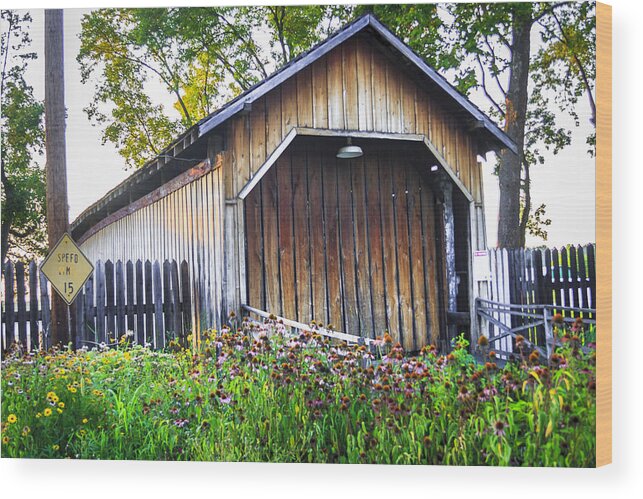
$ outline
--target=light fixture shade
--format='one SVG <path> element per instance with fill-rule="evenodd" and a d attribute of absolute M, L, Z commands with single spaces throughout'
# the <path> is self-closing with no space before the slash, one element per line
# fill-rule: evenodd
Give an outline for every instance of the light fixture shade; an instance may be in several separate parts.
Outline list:
<path fill-rule="evenodd" d="M 362 156 L 363 154 L 361 147 L 352 145 L 350 137 L 347 140 L 347 144 L 339 149 L 336 155 L 337 158 L 343 159 L 347 159 L 356 158 Z"/>

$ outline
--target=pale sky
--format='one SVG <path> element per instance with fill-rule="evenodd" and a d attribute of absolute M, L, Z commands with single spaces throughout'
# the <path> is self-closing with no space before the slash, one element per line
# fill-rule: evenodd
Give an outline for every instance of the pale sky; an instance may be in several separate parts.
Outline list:
<path fill-rule="evenodd" d="M 93 96 L 93 84 L 81 84 L 79 68 L 76 58 L 80 45 L 78 37 L 82 15 L 89 11 L 80 9 L 66 9 L 64 14 L 65 44 L 65 90 L 68 113 L 67 128 L 67 149 L 68 191 L 70 210 L 70 221 L 74 220 L 82 211 L 131 174 L 131 170 L 124 170 L 124 162 L 110 143 L 101 145 L 100 128 L 91 126 L 83 110 L 90 102 Z M 557 155 L 547 155 L 545 164 L 532 167 L 532 197 L 535 207 L 544 202 L 547 206 L 547 216 L 552 219 L 552 225 L 548 227 L 549 239 L 545 244 L 541 239 L 528 237 L 527 246 L 541 245 L 560 246 L 570 243 L 583 244 L 595 241 L 595 160 L 586 154 L 585 138 L 589 129 L 589 108 L 586 97 L 582 96 L 579 111 L 581 128 L 573 128 L 572 144 Z M 44 60 L 43 56 L 44 16 L 43 11 L 34 9 L 31 13 L 33 18 L 31 26 L 32 48 L 40 57 L 29 64 L 28 81 L 33 86 L 36 99 L 44 98 Z M 498 206 L 498 194 L 497 178 L 492 175 L 493 164 L 493 154 L 488 154 L 488 160 L 483 165 L 488 244 L 493 247 L 496 243 Z M 158 86 L 152 92 L 158 102 L 164 102 L 168 110 L 172 110 L 172 101 Z M 483 96 L 475 95 L 471 99 L 484 110 L 488 107 Z M 570 123 L 566 117 L 560 119 Z"/>

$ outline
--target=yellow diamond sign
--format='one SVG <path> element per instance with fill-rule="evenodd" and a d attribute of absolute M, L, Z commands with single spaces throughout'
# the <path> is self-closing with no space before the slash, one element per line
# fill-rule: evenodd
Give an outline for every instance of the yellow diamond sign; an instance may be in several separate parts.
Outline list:
<path fill-rule="evenodd" d="M 72 303 L 93 271 L 94 267 L 69 235 L 66 233 L 52 249 L 40 268 L 41 271 L 50 282 L 52 286 L 68 305 Z"/>

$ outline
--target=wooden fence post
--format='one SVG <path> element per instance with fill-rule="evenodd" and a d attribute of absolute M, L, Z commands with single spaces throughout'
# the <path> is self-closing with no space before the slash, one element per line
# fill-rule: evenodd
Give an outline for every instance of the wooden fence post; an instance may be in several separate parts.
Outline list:
<path fill-rule="evenodd" d="M 39 273 L 40 289 L 41 317 L 42 337 L 42 343 L 41 347 L 45 349 L 49 348 L 50 344 L 50 331 L 51 319 L 49 295 L 48 291 L 49 289 L 48 281 L 42 272 Z"/>
<path fill-rule="evenodd" d="M 548 359 L 551 358 L 553 343 L 553 334 L 551 324 L 551 320 L 548 309 L 545 305 L 543 308 L 543 313 L 545 336 L 546 348 Z"/>
<path fill-rule="evenodd" d="M 84 313 L 84 322 L 81 331 L 83 341 L 90 341 L 95 342 L 97 341 L 96 334 L 96 321 L 95 323 L 96 309 L 94 306 L 94 276 L 91 274 L 86 283 L 84 292 L 85 296 L 84 305 L 85 312 Z"/>
<path fill-rule="evenodd" d="M 96 339 L 97 343 L 107 342 L 105 332 L 105 275 L 103 262 L 99 260 L 97 262 L 95 274 L 96 276 Z"/>
<path fill-rule="evenodd" d="M 15 340 L 15 320 L 14 297 L 14 267 L 12 262 L 7 261 L 5 265 L 5 273 L 4 271 L 5 282 L 5 343 L 4 348 L 8 350 L 11 347 Z"/>
<path fill-rule="evenodd" d="M 162 286 L 161 271 L 159 262 L 155 261 L 153 265 L 153 281 L 154 307 L 155 333 L 154 337 L 155 339 L 154 346 L 157 350 L 163 348 L 164 344 L 164 336 L 165 332 L 163 319 Z"/>
<path fill-rule="evenodd" d="M 15 270 L 16 286 L 17 292 L 16 294 L 17 302 L 18 338 L 20 343 L 26 350 L 27 342 L 27 320 L 25 294 L 25 279 L 24 264 L 18 261 L 15 265 Z"/>
<path fill-rule="evenodd" d="M 38 303 L 38 267 L 35 261 L 29 263 L 29 292 L 30 304 L 29 308 L 30 322 L 30 328 L 29 332 L 30 340 L 30 350 L 34 350 L 38 348 L 39 332 Z"/>
<path fill-rule="evenodd" d="M 136 261 L 135 273 L 136 277 L 136 319 L 135 340 L 137 344 L 144 345 L 145 343 L 145 320 L 144 293 L 143 268 L 143 264 L 140 259 Z"/>

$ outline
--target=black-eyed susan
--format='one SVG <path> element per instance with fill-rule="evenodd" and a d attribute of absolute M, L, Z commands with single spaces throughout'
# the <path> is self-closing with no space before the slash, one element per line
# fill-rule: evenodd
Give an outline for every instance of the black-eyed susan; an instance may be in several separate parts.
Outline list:
<path fill-rule="evenodd" d="M 9 414 L 7 421 L 9 424 L 13 424 L 17 422 L 17 416 L 14 414 Z"/>
<path fill-rule="evenodd" d="M 43 412 L 43 414 L 46 418 L 47 417 L 51 416 L 52 412 L 51 408 L 45 408 Z"/>

